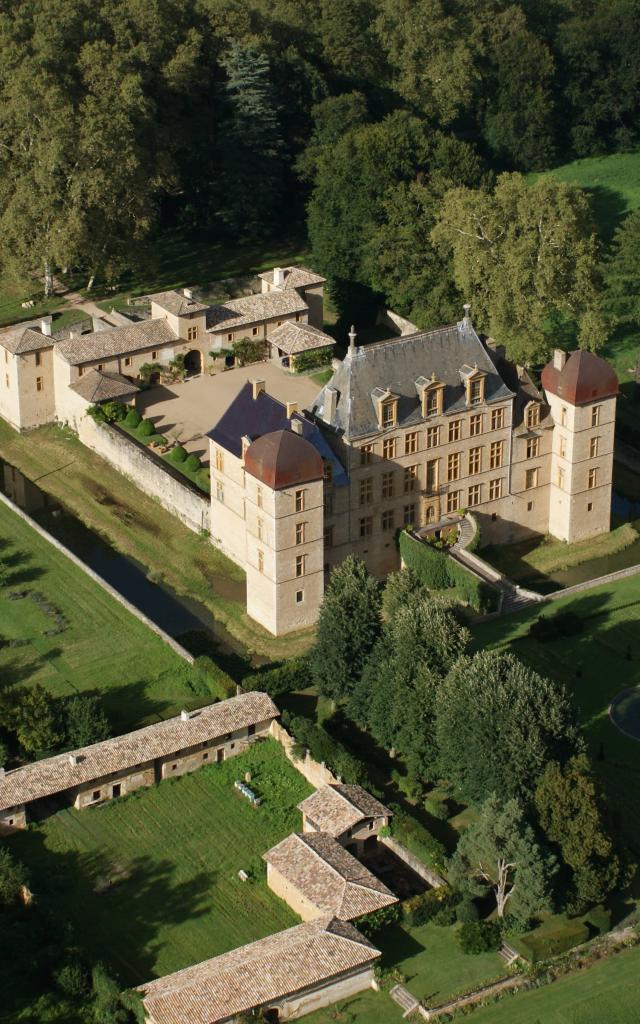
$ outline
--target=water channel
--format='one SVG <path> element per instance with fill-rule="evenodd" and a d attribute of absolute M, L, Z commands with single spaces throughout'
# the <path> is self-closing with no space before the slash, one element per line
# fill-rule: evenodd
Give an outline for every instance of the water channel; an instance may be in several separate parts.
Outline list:
<path fill-rule="evenodd" d="M 233 666 L 247 671 L 267 660 L 248 653 L 242 644 L 234 638 L 201 602 L 178 594 L 165 583 L 155 583 L 148 577 L 145 565 L 120 553 L 55 499 L 5 460 L 0 459 L 0 490 L 137 608 L 171 636 L 179 640 L 186 634 L 199 634 L 212 649 L 211 654 L 233 674 Z M 245 583 L 225 579 L 220 581 L 225 591 L 223 596 L 245 602 Z M 212 579 L 212 589 L 216 588 L 216 581 Z"/>

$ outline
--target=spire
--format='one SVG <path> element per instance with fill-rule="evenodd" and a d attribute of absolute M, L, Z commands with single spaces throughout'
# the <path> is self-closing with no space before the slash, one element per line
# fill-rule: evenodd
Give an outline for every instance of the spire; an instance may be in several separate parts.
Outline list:
<path fill-rule="evenodd" d="M 352 325 L 348 336 L 349 338 L 349 345 L 348 354 L 352 356 L 356 354 L 356 334 L 354 325 Z"/>
<path fill-rule="evenodd" d="M 463 329 L 469 329 L 473 326 L 472 321 L 470 314 L 470 309 L 471 307 L 469 303 L 465 303 L 463 306 L 464 312 L 464 316 L 462 322 Z"/>

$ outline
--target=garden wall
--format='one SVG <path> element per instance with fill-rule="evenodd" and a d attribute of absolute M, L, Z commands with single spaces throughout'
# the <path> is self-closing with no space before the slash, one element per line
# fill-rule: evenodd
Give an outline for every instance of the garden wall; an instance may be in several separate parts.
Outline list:
<path fill-rule="evenodd" d="M 154 455 L 108 424 L 97 424 L 87 415 L 80 421 L 78 433 L 81 441 L 99 454 L 144 492 L 156 498 L 165 509 L 177 517 L 188 527 L 197 533 L 210 531 L 210 502 L 206 495 L 198 492 L 187 483 L 177 479 L 170 466 L 166 466 Z"/>
<path fill-rule="evenodd" d="M 388 836 L 380 836 L 379 841 L 387 847 L 416 874 L 424 880 L 433 888 L 438 888 L 445 885 L 446 881 L 442 876 L 431 870 L 417 857 L 413 854 L 402 844 L 392 837 Z"/>
<path fill-rule="evenodd" d="M 326 785 L 337 784 L 339 780 L 325 765 L 314 760 L 307 751 L 304 760 L 298 760 L 292 752 L 296 741 L 278 721 L 274 720 L 270 725 L 270 735 L 280 743 L 286 756 L 294 766 L 315 789 Z"/>
<path fill-rule="evenodd" d="M 412 569 L 427 588 L 436 590 L 454 587 L 461 600 L 480 612 L 487 612 L 495 609 L 498 602 L 498 592 L 473 571 L 445 551 L 433 547 L 428 543 L 419 541 L 403 530 L 399 536 L 399 547 L 403 565 Z"/>

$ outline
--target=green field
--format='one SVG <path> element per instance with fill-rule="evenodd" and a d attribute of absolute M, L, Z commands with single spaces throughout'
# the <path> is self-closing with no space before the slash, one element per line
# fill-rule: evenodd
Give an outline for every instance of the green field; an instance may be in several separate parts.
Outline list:
<path fill-rule="evenodd" d="M 576 184 L 589 191 L 592 197 L 594 212 L 601 236 L 605 241 L 609 238 L 622 218 L 631 210 L 640 206 L 640 152 L 633 153 L 618 153 L 605 156 L 580 159 L 531 177 L 550 177 L 560 181 Z"/>
<path fill-rule="evenodd" d="M 203 697 L 197 697 L 188 684 L 192 669 L 156 635 L 6 506 L 0 503 L 0 559 L 7 567 L 8 576 L 0 594 L 0 634 L 6 642 L 0 650 L 0 675 L 6 685 L 42 685 L 55 696 L 63 697 L 82 692 L 100 694 L 115 733 L 179 713 L 183 706 L 195 707 L 203 703 Z M 61 631 L 46 635 L 56 628 L 56 613 L 62 616 Z M 15 593 L 26 595 L 18 599 L 10 598 Z"/>
<path fill-rule="evenodd" d="M 640 1000 L 638 996 L 638 980 L 640 969 L 640 949 L 636 948 L 611 957 L 575 974 L 564 977 L 552 984 L 533 991 L 504 997 L 500 1002 L 477 1010 L 473 1014 L 474 1024 L 564 1024 L 638 1024 L 640 1020 Z"/>
<path fill-rule="evenodd" d="M 296 805 L 312 791 L 304 779 L 289 763 L 277 743 L 269 739 L 221 765 L 212 765 L 182 779 L 170 780 L 107 805 L 83 811 L 65 810 L 9 840 L 12 852 L 28 866 L 34 890 L 60 921 L 69 921 L 80 946 L 94 962 L 100 960 L 127 986 L 168 973 L 299 923 L 291 909 L 268 889 L 261 854 L 301 825 Z M 253 789 L 264 799 L 260 807 L 254 808 L 233 789 L 233 781 L 251 771 Z M 240 868 L 249 872 L 250 880 L 244 883 L 237 878 Z"/>

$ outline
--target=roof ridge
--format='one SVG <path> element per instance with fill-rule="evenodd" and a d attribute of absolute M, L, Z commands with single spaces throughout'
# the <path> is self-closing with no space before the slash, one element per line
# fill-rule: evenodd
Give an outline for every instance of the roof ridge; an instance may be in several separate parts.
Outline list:
<path fill-rule="evenodd" d="M 318 853 L 307 840 L 304 833 L 293 833 L 294 836 L 302 841 L 315 857 L 328 867 L 343 883 L 345 888 L 348 880 L 343 877 L 337 869 Z M 329 838 L 333 839 L 329 833 L 318 832 L 310 834 L 327 836 Z M 339 847 L 340 845 L 334 838 L 334 840 Z"/>
<path fill-rule="evenodd" d="M 381 349 L 388 345 L 393 345 L 415 340 L 419 337 L 423 337 L 437 334 L 454 328 L 458 329 L 459 323 L 455 322 L 450 324 L 446 324 L 436 328 L 420 330 L 403 335 L 397 335 L 387 339 L 359 346 L 357 350 L 357 354 L 365 353 Z"/>

